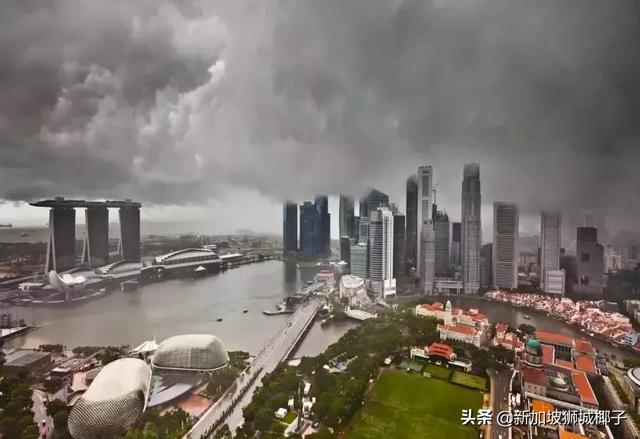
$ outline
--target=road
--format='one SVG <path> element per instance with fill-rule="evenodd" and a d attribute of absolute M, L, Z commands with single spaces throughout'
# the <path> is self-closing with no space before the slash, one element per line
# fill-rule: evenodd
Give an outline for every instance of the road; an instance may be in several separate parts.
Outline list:
<path fill-rule="evenodd" d="M 251 401 L 255 388 L 259 386 L 263 377 L 274 370 L 279 363 L 288 357 L 293 348 L 303 335 L 308 326 L 313 320 L 318 310 L 322 305 L 322 299 L 312 297 L 305 305 L 298 308 L 256 356 L 250 366 L 249 372 L 243 374 L 236 380 L 236 384 L 229 393 L 225 394 L 204 413 L 185 438 L 198 439 L 231 409 L 226 422 L 229 426 L 230 430 L 234 431 L 243 421 L 242 411 Z M 242 389 L 249 386 L 245 394 L 241 396 Z M 252 377 L 256 380 L 251 382 Z"/>
<path fill-rule="evenodd" d="M 510 384 L 513 371 L 509 369 L 502 371 L 496 371 L 491 369 L 487 371 L 490 379 L 492 392 L 491 396 L 492 408 L 492 422 L 490 430 L 491 439 L 505 439 L 509 438 L 509 428 L 499 426 L 496 422 L 496 417 L 498 412 L 509 409 L 509 404 Z"/>
<path fill-rule="evenodd" d="M 38 430 L 42 435 L 46 430 L 46 437 L 50 437 L 53 430 L 53 421 L 51 417 L 47 415 L 46 410 L 45 404 L 46 394 L 39 390 L 33 390 L 32 397 L 33 404 L 32 409 L 34 416 L 34 420 L 38 426 Z M 43 428 L 42 421 L 46 419 L 46 428 L 47 429 Z"/>

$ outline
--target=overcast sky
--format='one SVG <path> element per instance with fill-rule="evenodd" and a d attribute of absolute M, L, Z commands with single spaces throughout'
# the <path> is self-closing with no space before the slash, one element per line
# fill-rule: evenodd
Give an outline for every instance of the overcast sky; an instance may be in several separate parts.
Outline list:
<path fill-rule="evenodd" d="M 58 195 L 96 199 L 132 198 L 144 202 L 143 220 L 203 220 L 211 231 L 228 231 L 240 228 L 280 232 L 282 198 L 307 199 L 318 193 L 359 195 L 368 187 L 380 188 L 403 208 L 405 179 L 421 163 L 433 165 L 438 183 L 438 203 L 458 220 L 463 163 L 480 162 L 485 229 L 490 226 L 492 201 L 514 201 L 520 203 L 524 230 L 535 230 L 540 208 L 559 208 L 565 213 L 602 209 L 610 227 L 639 229 L 640 219 L 640 3 L 635 0 L 441 0 L 432 4 L 424 0 L 141 0 L 106 2 L 95 0 L 5 0 L 0 3 L 0 201 L 0 222 L 41 225 L 46 219 L 45 211 L 24 205 L 25 201 Z"/>

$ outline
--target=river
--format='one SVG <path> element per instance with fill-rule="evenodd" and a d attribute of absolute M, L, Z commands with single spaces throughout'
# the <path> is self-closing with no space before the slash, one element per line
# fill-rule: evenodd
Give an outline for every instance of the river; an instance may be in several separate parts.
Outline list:
<path fill-rule="evenodd" d="M 15 307 L 7 309 L 16 317 L 34 322 L 41 327 L 6 342 L 8 346 L 34 348 L 43 343 L 61 343 L 70 348 L 81 345 L 116 345 L 127 344 L 135 346 L 154 337 L 159 341 L 173 335 L 189 333 L 207 333 L 219 336 L 228 350 L 243 350 L 256 353 L 287 319 L 286 315 L 264 316 L 262 310 L 273 309 L 283 298 L 300 290 L 317 273 L 315 268 L 297 269 L 295 265 L 276 260 L 242 266 L 201 279 L 169 280 L 139 287 L 138 291 L 127 293 L 115 291 L 105 297 L 81 304 L 34 307 Z M 616 348 L 546 315 L 513 307 L 507 304 L 455 296 L 452 300 L 453 306 L 466 309 L 477 308 L 493 322 L 503 322 L 517 328 L 523 322 L 539 329 L 559 333 L 575 338 L 587 338 L 601 351 L 621 357 L 631 357 L 633 353 Z M 316 355 L 358 323 L 347 321 L 322 327 L 316 321 L 295 355 Z M 6 308 L 0 308 L 0 312 L 7 312 Z M 242 312 L 245 307 L 249 310 L 246 314 Z M 526 313 L 531 319 L 524 319 Z"/>
<path fill-rule="evenodd" d="M 39 328 L 7 341 L 8 346 L 34 348 L 44 343 L 61 343 L 70 348 L 82 345 L 136 345 L 155 336 L 158 342 L 172 335 L 191 333 L 207 333 L 219 336 L 228 350 L 243 350 L 256 353 L 286 320 L 287 315 L 265 316 L 261 310 L 273 310 L 282 299 L 299 291 L 317 273 L 314 268 L 297 269 L 295 265 L 275 260 L 242 266 L 200 279 L 177 279 L 141 286 L 137 291 L 126 293 L 114 291 L 105 297 L 79 304 L 51 306 L 3 308 L 0 312 L 11 312 L 14 316 L 36 324 Z M 349 329 L 356 326 L 357 322 L 345 322 L 323 328 L 316 322 L 299 348 L 297 355 L 315 355 L 323 351 Z"/>

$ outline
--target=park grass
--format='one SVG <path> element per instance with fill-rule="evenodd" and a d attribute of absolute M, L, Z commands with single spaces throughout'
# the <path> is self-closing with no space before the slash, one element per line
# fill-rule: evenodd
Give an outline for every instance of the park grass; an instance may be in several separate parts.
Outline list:
<path fill-rule="evenodd" d="M 424 367 L 424 363 L 417 361 L 407 359 L 403 359 L 399 364 L 398 367 L 401 369 L 405 371 L 408 369 L 410 369 L 414 371 L 419 373 L 422 372 L 422 371 Z"/>
<path fill-rule="evenodd" d="M 450 369 L 436 365 L 432 364 L 427 364 L 424 369 L 422 373 L 428 373 L 432 376 L 430 377 L 448 381 L 452 371 Z"/>
<path fill-rule="evenodd" d="M 454 371 L 454 372 L 451 378 L 451 382 L 457 384 L 482 391 L 486 390 L 486 379 L 482 377 L 477 376 L 458 371 Z"/>
<path fill-rule="evenodd" d="M 387 371 L 380 376 L 370 393 L 363 407 L 356 415 L 344 435 L 344 439 L 374 439 L 383 438 L 394 439 L 415 438 L 438 439 L 442 438 L 453 439 L 466 439 L 477 438 L 478 432 L 474 426 L 461 426 L 460 417 L 463 409 L 479 409 L 482 404 L 482 394 L 438 379 L 426 379 L 420 375 L 409 374 L 399 371 Z"/>
<path fill-rule="evenodd" d="M 290 410 L 287 414 L 281 421 L 286 424 L 290 424 L 294 421 L 297 416 L 297 413 L 294 411 Z"/>

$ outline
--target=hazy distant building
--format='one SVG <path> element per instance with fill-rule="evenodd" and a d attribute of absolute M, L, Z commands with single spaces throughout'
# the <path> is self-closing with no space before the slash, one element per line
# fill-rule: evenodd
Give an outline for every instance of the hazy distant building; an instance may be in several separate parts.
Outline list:
<path fill-rule="evenodd" d="M 367 245 L 363 243 L 359 243 L 351 247 L 350 254 L 350 270 L 352 275 L 364 279 L 368 279 L 368 256 Z"/>
<path fill-rule="evenodd" d="M 382 192 L 375 189 L 369 189 L 361 199 L 359 207 L 359 213 L 360 217 L 369 217 L 371 211 L 375 211 L 379 207 L 389 207 L 389 199 L 388 195 Z"/>
<path fill-rule="evenodd" d="M 318 253 L 316 235 L 317 220 L 316 219 L 316 210 L 313 203 L 307 201 L 302 203 L 300 206 L 300 233 L 299 252 L 305 257 L 317 257 Z"/>
<path fill-rule="evenodd" d="M 436 278 L 449 277 L 449 216 L 444 212 L 440 211 L 436 211 L 433 222 L 434 228 L 434 247 L 435 259 L 434 274 Z"/>
<path fill-rule="evenodd" d="M 354 231 L 354 201 L 353 197 L 340 194 L 339 203 L 339 236 L 341 237 L 346 236 L 353 237 Z"/>
<path fill-rule="evenodd" d="M 298 219 L 297 204 L 290 201 L 285 201 L 283 208 L 283 254 L 288 255 L 295 254 L 298 248 L 297 235 L 298 224 L 297 221 Z"/>
<path fill-rule="evenodd" d="M 419 264 L 420 274 L 420 286 L 424 294 L 433 294 L 435 291 L 435 232 L 430 219 L 427 224 L 422 227 L 421 235 Z"/>
<path fill-rule="evenodd" d="M 375 293 L 386 296 L 395 295 L 396 291 L 396 284 L 393 275 L 393 259 L 394 253 L 393 246 L 394 242 L 393 233 L 394 228 L 393 223 L 394 218 L 392 212 L 387 208 L 381 207 L 376 210 L 369 212 L 370 225 L 369 246 L 369 275 L 371 288 Z"/>
<path fill-rule="evenodd" d="M 473 163 L 464 165 L 462 188 L 461 229 L 461 256 L 462 274 L 465 294 L 473 294 L 477 292 L 480 286 L 480 258 L 481 236 L 481 195 L 480 172 L 479 164 Z"/>
<path fill-rule="evenodd" d="M 404 291 L 405 283 L 404 281 L 406 276 L 406 252 L 405 219 L 405 215 L 395 214 L 393 217 L 393 237 L 394 241 L 393 252 L 393 276 L 396 280 L 397 291 L 400 292 Z"/>
<path fill-rule="evenodd" d="M 351 255 L 351 248 L 355 243 L 354 239 L 347 236 L 341 236 L 340 239 L 340 259 L 350 265 Z"/>
<path fill-rule="evenodd" d="M 561 214 L 557 212 L 542 211 L 541 216 L 541 228 L 539 245 L 540 247 L 540 286 L 543 291 L 550 292 L 546 290 L 547 284 L 546 280 L 547 276 L 547 271 L 556 271 L 560 269 L 561 228 Z M 558 273 L 553 274 L 554 286 L 558 286 Z M 560 294 L 556 288 L 554 288 L 553 294 Z M 564 285 L 564 278 L 561 283 Z"/>
<path fill-rule="evenodd" d="M 418 196 L 417 177 L 414 174 L 407 179 L 406 186 L 406 246 L 407 260 L 410 267 L 416 268 L 417 252 L 417 248 L 419 240 L 417 222 Z"/>
<path fill-rule="evenodd" d="M 461 266 L 461 222 L 453 222 L 451 229 L 450 263 L 455 267 Z"/>
<path fill-rule="evenodd" d="M 369 238 L 369 218 L 367 217 L 360 217 L 359 224 L 359 238 L 358 242 L 368 244 Z"/>
<path fill-rule="evenodd" d="M 316 195 L 314 202 L 316 211 L 317 227 L 317 233 L 316 237 L 317 241 L 317 248 L 320 256 L 329 256 L 331 252 L 330 251 L 330 215 L 328 209 L 328 197 L 325 195 Z"/>
<path fill-rule="evenodd" d="M 485 288 L 489 288 L 493 285 L 492 278 L 492 251 L 493 245 L 489 243 L 482 245 L 480 252 L 480 287 Z"/>
<path fill-rule="evenodd" d="M 493 263 L 493 285 L 497 288 L 517 288 L 518 276 L 518 253 L 517 246 L 519 231 L 519 211 L 518 206 L 514 203 L 494 202 L 494 231 L 492 263 Z"/>
<path fill-rule="evenodd" d="M 354 216 L 354 218 L 353 231 L 351 236 L 355 239 L 356 243 L 359 242 L 360 226 L 360 216 Z"/>
<path fill-rule="evenodd" d="M 622 256 L 613 246 L 609 245 L 605 251 L 604 257 L 605 273 L 614 273 L 622 269 Z"/>
<path fill-rule="evenodd" d="M 577 274 L 578 282 L 574 289 L 575 292 L 586 294 L 602 294 L 604 286 L 604 251 L 603 246 L 598 243 L 598 230 L 593 227 L 577 227 L 577 249 L 576 253 L 577 265 Z"/>
<path fill-rule="evenodd" d="M 576 256 L 572 255 L 565 254 L 561 252 L 560 261 L 560 268 L 565 274 L 565 283 L 564 288 L 565 294 L 572 294 L 574 286 L 578 282 L 577 271 L 577 260 Z"/>
<path fill-rule="evenodd" d="M 433 174 L 432 167 L 428 165 L 418 166 L 418 175 L 417 179 L 418 187 L 417 224 L 418 241 L 417 244 L 417 259 L 416 274 L 421 278 L 423 285 L 425 281 L 422 271 L 423 266 L 425 266 L 425 257 L 428 261 L 436 259 L 432 253 L 425 255 L 422 251 L 436 251 L 431 244 L 423 245 L 424 238 L 429 239 L 433 234 L 432 188 Z M 425 282 L 434 282 L 432 277 Z M 425 233 L 425 228 L 431 229 Z"/>

